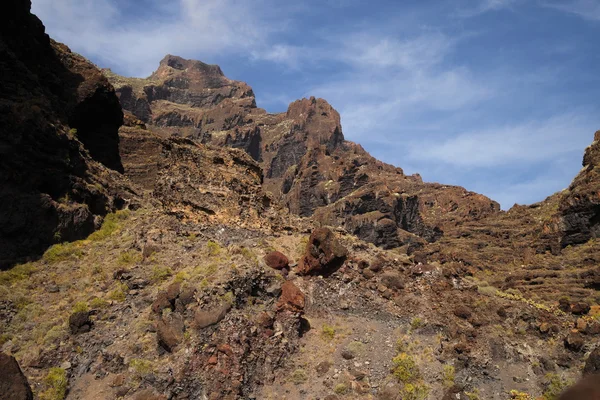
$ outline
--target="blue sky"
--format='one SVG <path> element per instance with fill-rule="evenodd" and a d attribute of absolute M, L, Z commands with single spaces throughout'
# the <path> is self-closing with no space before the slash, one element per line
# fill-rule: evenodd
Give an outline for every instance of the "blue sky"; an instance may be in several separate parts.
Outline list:
<path fill-rule="evenodd" d="M 362 144 L 373 156 L 403 168 L 406 173 L 420 173 L 425 180 L 458 185 L 487 195 L 500 202 L 505 210 L 515 203 L 530 204 L 568 186 L 581 167 L 582 154 L 600 125 L 600 0 L 409 0 L 383 1 L 331 0 L 284 2 L 277 0 L 172 0 L 33 0 L 33 10 L 44 22 L 50 35 L 100 65 L 127 76 L 146 76 L 155 70 L 161 57 L 169 53 L 220 65 L 229 78 L 246 81 L 254 88 L 258 105 L 272 112 L 284 111 L 292 100 L 313 95 L 327 99 L 341 114 L 345 138 Z"/>

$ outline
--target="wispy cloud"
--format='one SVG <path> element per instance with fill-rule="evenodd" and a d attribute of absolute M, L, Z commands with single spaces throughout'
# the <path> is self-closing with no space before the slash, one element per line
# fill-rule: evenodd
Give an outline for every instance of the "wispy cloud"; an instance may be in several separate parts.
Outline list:
<path fill-rule="evenodd" d="M 261 1 L 250 3 L 237 0 L 178 0 L 170 3 L 168 8 L 158 2 L 152 2 L 139 6 L 156 7 L 155 12 L 142 19 L 136 20 L 127 15 L 123 7 L 114 0 L 33 0 L 33 12 L 42 18 L 53 37 L 70 45 L 74 50 L 83 51 L 88 56 L 110 65 L 121 66 L 123 73 L 135 76 L 147 76 L 165 54 L 171 53 L 191 57 L 203 54 L 208 58 L 212 55 L 241 50 L 246 51 L 262 45 L 270 34 L 278 30 L 278 22 L 265 23 L 268 16 L 257 12 Z"/>
<path fill-rule="evenodd" d="M 474 1 L 469 1 L 469 4 L 461 7 L 455 12 L 458 17 L 467 18 L 475 17 L 479 15 L 494 11 L 498 11 L 504 9 L 510 9 L 517 4 L 525 0 L 476 0 Z"/>
<path fill-rule="evenodd" d="M 565 12 L 573 14 L 588 20 L 596 21 L 600 21 L 600 0 L 561 0 L 560 2 L 550 1 L 541 2 L 544 6 L 556 9 Z"/>
<path fill-rule="evenodd" d="M 584 117 L 588 114 L 583 112 L 558 115 L 545 120 L 535 120 L 502 127 L 497 127 L 485 130 L 478 130 L 454 135 L 444 140 L 438 140 L 413 142 L 409 148 L 408 158 L 433 161 L 463 168 L 488 168 L 506 165 L 525 165 L 545 161 L 555 160 L 559 157 L 570 152 L 581 152 L 590 141 L 589 134 L 600 121 Z M 578 136 L 572 132 L 581 132 Z"/>

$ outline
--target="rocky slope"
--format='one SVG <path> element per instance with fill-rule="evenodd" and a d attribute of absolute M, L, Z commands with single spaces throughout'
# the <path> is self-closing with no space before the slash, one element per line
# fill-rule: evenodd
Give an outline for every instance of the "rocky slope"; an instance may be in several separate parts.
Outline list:
<path fill-rule="evenodd" d="M 0 120 L 0 205 L 0 268 L 12 265 L 16 261 L 41 254 L 49 245 L 65 240 L 73 240 L 85 237 L 94 230 L 100 217 L 122 205 L 132 195 L 118 182 L 123 179 L 111 170 L 122 171 L 118 149 L 118 129 L 122 122 L 123 115 L 113 88 L 97 69 L 85 59 L 73 53 L 65 46 L 54 42 L 45 34 L 43 24 L 29 12 L 29 3 L 25 1 L 7 1 L 0 6 Z"/>
<path fill-rule="evenodd" d="M 558 399 L 561 391 L 583 375 L 590 377 L 564 395 L 575 399 L 600 381 L 600 303 L 598 277 L 598 139 L 586 150 L 583 169 L 569 189 L 540 203 L 499 212 L 494 202 L 464 189 L 424 183 L 370 157 L 360 146 L 344 141 L 337 113 L 322 99 L 305 99 L 293 103 L 286 114 L 270 115 L 256 107 L 250 87 L 225 78 L 219 68 L 170 56 L 147 81 L 111 76 L 127 114 L 121 128 L 112 89 L 90 63 L 48 39 L 39 20 L 30 14 L 27 0 L 5 1 L 0 49 L 2 122 L 11 129 L 2 134 L 0 149 L 12 151 L 1 159 L 3 216 L 0 233 L 10 260 L 32 257 L 0 275 L 0 398 L 19 399 L 371 399 Z M 76 218 L 73 214 L 96 220 L 89 228 Z M 54 200 L 52 188 L 61 188 L 62 201 Z M 48 199 L 41 209 L 33 199 Z"/>
<path fill-rule="evenodd" d="M 344 139 L 339 114 L 323 99 L 304 99 L 291 103 L 286 113 L 273 115 L 257 108 L 252 89 L 244 83 L 226 79 L 219 67 L 168 55 L 162 60 L 157 71 L 147 79 L 123 78 L 105 69 L 105 74 L 115 86 L 124 109 L 147 124 L 150 129 L 162 135 L 175 133 L 199 142 L 243 149 L 262 166 L 265 175 L 264 188 L 293 213 L 302 216 L 311 216 L 317 211 L 317 218 L 327 224 L 340 225 L 367 241 L 389 248 L 410 244 L 416 245 L 437 240 L 445 229 L 459 221 L 474 220 L 499 212 L 498 204 L 482 196 L 457 187 L 423 183 L 419 176 L 405 176 L 402 170 L 374 159 L 361 146 Z"/>

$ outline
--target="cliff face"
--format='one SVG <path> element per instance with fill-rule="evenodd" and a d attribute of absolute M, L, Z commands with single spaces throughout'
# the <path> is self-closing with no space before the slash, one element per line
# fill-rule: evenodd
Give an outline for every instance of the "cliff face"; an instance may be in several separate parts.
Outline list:
<path fill-rule="evenodd" d="M 381 162 L 370 156 L 361 146 L 344 139 L 339 113 L 323 99 L 310 98 L 293 102 L 285 113 L 270 114 L 257 107 L 252 90 L 247 84 L 225 78 L 219 67 L 167 55 L 161 62 L 158 70 L 147 79 L 122 78 L 105 69 L 105 74 L 115 86 L 124 109 L 148 124 L 149 129 L 164 137 L 174 133 L 199 142 L 244 149 L 264 170 L 264 188 L 293 213 L 305 217 L 314 216 L 325 224 L 340 225 L 368 241 L 387 248 L 409 245 L 418 246 L 437 240 L 447 227 L 463 221 L 476 220 L 499 211 L 499 205 L 486 197 L 457 187 L 423 183 L 419 176 L 406 176 L 401 169 Z"/>
<path fill-rule="evenodd" d="M 6 1 L 0 7 L 0 127 L 0 242 L 0 267 L 9 265 L 17 260 L 40 253 L 51 244 L 60 241 L 82 238 L 94 230 L 97 218 L 122 203 L 123 199 L 114 192 L 117 185 L 109 184 L 121 179 L 110 170 L 122 170 L 118 150 L 118 129 L 122 122 L 123 115 L 113 88 L 97 69 L 86 60 L 70 51 L 66 46 L 53 42 L 45 33 L 43 24 L 30 13 L 30 3 L 26 1 Z"/>

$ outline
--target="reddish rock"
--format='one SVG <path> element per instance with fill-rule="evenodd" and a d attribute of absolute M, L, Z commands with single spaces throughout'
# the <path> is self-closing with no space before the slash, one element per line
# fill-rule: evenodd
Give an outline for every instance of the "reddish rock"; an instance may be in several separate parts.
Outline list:
<path fill-rule="evenodd" d="M 218 351 L 225 354 L 230 357 L 234 356 L 233 355 L 233 352 L 232 347 L 228 344 L 222 344 L 217 347 Z"/>
<path fill-rule="evenodd" d="M 591 308 L 589 304 L 581 302 L 573 304 L 572 304 L 570 308 L 571 313 L 575 314 L 576 315 L 583 315 L 587 314 L 590 310 Z"/>
<path fill-rule="evenodd" d="M 348 253 L 346 248 L 342 245 L 331 230 L 327 228 L 318 228 L 313 231 L 309 239 L 304 256 L 298 268 L 298 274 L 324 274 L 332 272 L 338 269 L 344 261 Z"/>
<path fill-rule="evenodd" d="M 165 309 L 172 309 L 172 305 L 168 298 L 167 292 L 163 291 L 159 292 L 157 296 L 152 305 L 152 309 L 154 313 L 156 313 L 160 314 Z"/>
<path fill-rule="evenodd" d="M 287 267 L 289 263 L 288 258 L 282 253 L 278 251 L 273 251 L 268 253 L 264 258 L 265 263 L 270 267 L 277 270 L 281 270 Z"/>
<path fill-rule="evenodd" d="M 216 365 L 218 362 L 218 357 L 216 355 L 212 355 L 208 360 L 207 363 L 210 365 Z"/>
<path fill-rule="evenodd" d="M 279 311 L 284 310 L 295 312 L 301 312 L 304 310 L 305 302 L 305 297 L 301 290 L 291 281 L 286 281 L 282 286 L 282 292 L 278 302 L 276 305 L 276 309 Z"/>
<path fill-rule="evenodd" d="M 33 400 L 33 395 L 27 379 L 21 370 L 15 358 L 0 352 L 0 398 L 7 400 Z"/>

